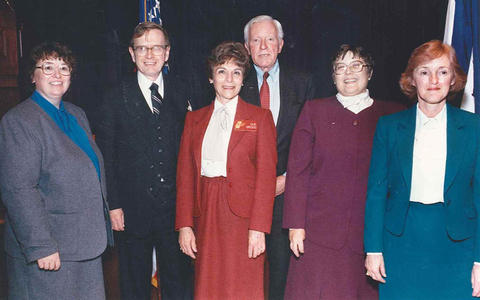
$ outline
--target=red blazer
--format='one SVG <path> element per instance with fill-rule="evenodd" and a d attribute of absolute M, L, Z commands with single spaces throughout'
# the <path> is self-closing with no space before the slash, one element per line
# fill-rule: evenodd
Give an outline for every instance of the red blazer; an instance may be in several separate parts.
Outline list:
<path fill-rule="evenodd" d="M 276 181 L 276 168 L 277 158 L 275 125 L 270 111 L 247 103 L 239 98 L 234 122 L 228 148 L 227 163 L 228 203 L 232 212 L 238 216 L 251 219 L 249 229 L 270 233 Z M 200 217 L 201 193 L 200 187 L 201 167 L 201 151 L 203 139 L 210 119 L 213 112 L 214 104 L 187 114 L 179 152 L 177 172 L 176 229 L 183 227 L 193 227 L 193 217 Z"/>

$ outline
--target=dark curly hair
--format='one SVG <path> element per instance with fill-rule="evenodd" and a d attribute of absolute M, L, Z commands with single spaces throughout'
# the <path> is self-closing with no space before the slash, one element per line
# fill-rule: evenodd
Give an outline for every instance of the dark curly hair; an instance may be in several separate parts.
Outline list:
<path fill-rule="evenodd" d="M 43 42 L 33 48 L 30 54 L 28 65 L 28 74 L 31 79 L 36 68 L 37 64 L 41 61 L 47 59 L 60 59 L 64 61 L 68 65 L 73 75 L 76 65 L 76 60 L 70 48 L 67 46 L 58 42 Z"/>
<path fill-rule="evenodd" d="M 243 77 L 245 78 L 250 68 L 250 62 L 248 53 L 243 44 L 236 42 L 227 41 L 221 43 L 214 48 L 211 53 L 207 60 L 208 68 L 208 75 L 211 80 L 213 77 L 213 72 L 215 67 L 223 64 L 229 61 L 232 61 L 240 67 L 243 71 Z"/>

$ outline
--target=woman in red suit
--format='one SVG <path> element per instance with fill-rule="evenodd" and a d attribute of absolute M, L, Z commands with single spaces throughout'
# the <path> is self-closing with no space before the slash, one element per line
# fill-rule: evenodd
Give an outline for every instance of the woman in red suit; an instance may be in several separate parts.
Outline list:
<path fill-rule="evenodd" d="M 270 111 L 247 103 L 238 97 L 249 63 L 248 54 L 241 43 L 223 42 L 214 49 L 208 59 L 210 73 L 209 80 L 215 89 L 216 99 L 211 105 L 187 114 L 179 154 L 177 176 L 177 195 L 176 228 L 180 232 L 179 241 L 181 250 L 195 260 L 195 299 L 263 299 L 263 277 L 265 242 L 265 236 L 270 230 L 275 189 L 275 168 L 277 160 L 275 125 Z"/>

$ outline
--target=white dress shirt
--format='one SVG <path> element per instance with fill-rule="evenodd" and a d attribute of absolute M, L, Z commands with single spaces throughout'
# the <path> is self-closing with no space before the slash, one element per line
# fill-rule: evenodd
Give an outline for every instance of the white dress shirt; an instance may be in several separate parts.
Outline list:
<path fill-rule="evenodd" d="M 369 93 L 368 88 L 366 91 L 357 95 L 353 96 L 345 96 L 338 93 L 336 95 L 337 100 L 343 105 L 343 107 L 347 109 L 355 114 L 359 113 L 365 109 L 373 105 L 374 100 L 369 96 Z"/>
<path fill-rule="evenodd" d="M 153 114 L 153 109 L 151 99 L 151 92 L 150 87 L 154 81 L 158 86 L 159 86 L 158 91 L 162 98 L 164 97 L 164 90 L 163 77 L 162 73 L 160 73 L 156 80 L 152 81 L 140 72 L 137 72 L 137 77 L 139 86 L 146 102 Z"/>
<path fill-rule="evenodd" d="M 410 201 L 431 204 L 440 202 L 444 202 L 444 182 L 447 150 L 446 139 L 447 119 L 446 106 L 435 116 L 431 118 L 427 117 L 420 109 L 417 103 L 416 124 L 413 154 L 412 171 Z"/>
<path fill-rule="evenodd" d="M 267 78 L 267 82 L 269 86 L 270 98 L 270 110 L 271 110 L 275 125 L 276 127 L 279 116 L 280 108 L 280 88 L 279 77 L 280 69 L 278 59 L 270 71 L 268 71 L 269 75 Z M 258 88 L 259 92 L 263 83 L 263 76 L 264 72 L 258 66 L 254 65 L 255 70 L 257 75 Z"/>
<path fill-rule="evenodd" d="M 238 102 L 238 96 L 224 105 L 216 99 L 214 103 L 214 109 L 205 133 L 202 143 L 201 168 L 201 175 L 208 177 L 227 176 L 227 171 L 226 171 L 228 147 Z"/>

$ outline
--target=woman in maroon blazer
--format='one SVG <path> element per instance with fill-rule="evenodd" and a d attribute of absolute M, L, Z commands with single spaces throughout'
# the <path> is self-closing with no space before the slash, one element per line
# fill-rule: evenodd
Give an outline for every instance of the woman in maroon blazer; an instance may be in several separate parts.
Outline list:
<path fill-rule="evenodd" d="M 179 241 L 181 250 L 195 260 L 195 299 L 263 299 L 263 277 L 265 242 L 265 234 L 270 231 L 276 180 L 275 171 L 277 160 L 275 125 L 270 111 L 247 103 L 238 97 L 249 63 L 249 56 L 241 43 L 225 42 L 216 47 L 209 58 L 210 80 L 216 92 L 216 99 L 211 105 L 187 114 L 184 131 L 181 141 L 177 173 L 177 200 L 176 229 L 180 231 Z"/>
<path fill-rule="evenodd" d="M 290 229 L 290 246 L 296 257 L 292 257 L 286 286 L 286 299 L 374 299 L 378 298 L 377 289 L 365 275 L 363 245 L 363 227 L 365 200 L 371 149 L 376 124 L 379 117 L 400 110 L 397 105 L 376 101 L 370 98 L 367 86 L 373 72 L 373 59 L 363 48 L 349 45 L 342 45 L 332 60 L 333 71 L 332 76 L 338 92 L 334 97 L 307 101 L 297 122 L 292 138 L 287 173 L 283 226 Z"/>

